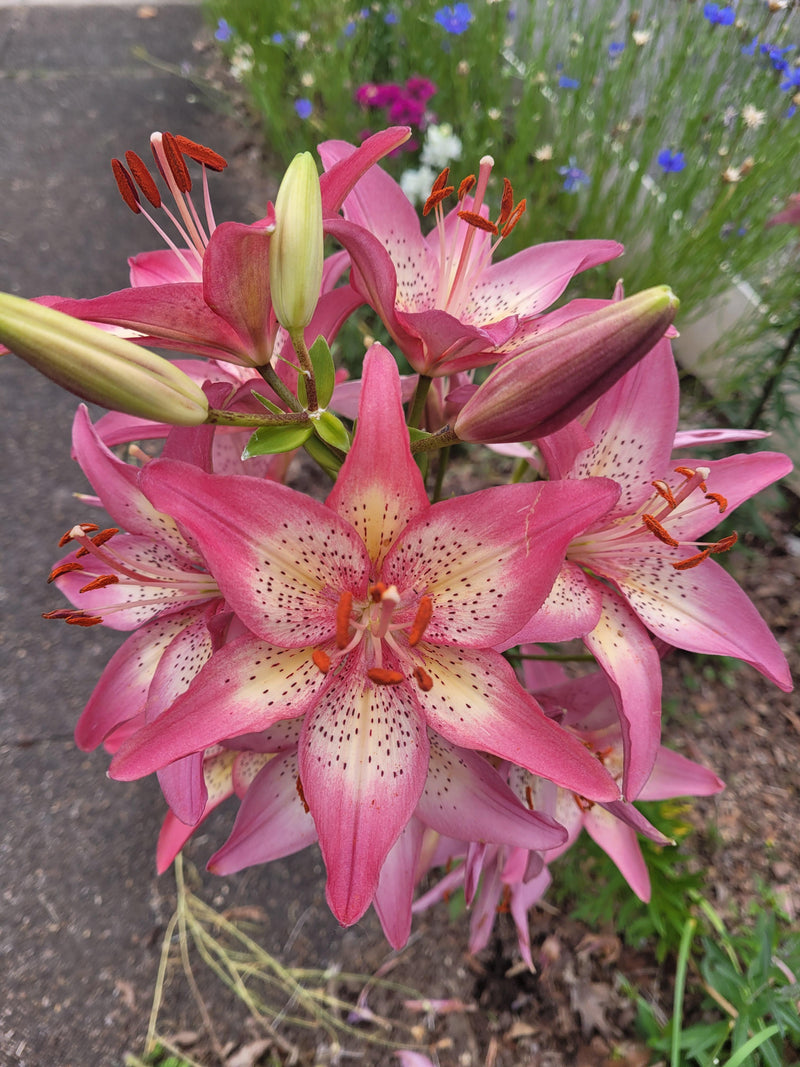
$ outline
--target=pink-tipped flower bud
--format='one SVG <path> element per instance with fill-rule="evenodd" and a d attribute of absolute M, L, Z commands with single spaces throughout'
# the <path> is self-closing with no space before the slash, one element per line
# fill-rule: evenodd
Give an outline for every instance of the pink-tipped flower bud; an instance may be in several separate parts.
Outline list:
<path fill-rule="evenodd" d="M 467 442 L 501 443 L 528 441 L 554 432 L 564 426 L 601 395 L 653 348 L 673 321 L 679 302 L 669 287 L 661 286 L 646 290 L 565 323 L 544 333 L 524 350 L 498 365 L 464 405 L 454 421 L 453 428 L 458 438 Z"/>
<path fill-rule="evenodd" d="M 310 321 L 319 298 L 323 267 L 322 201 L 318 173 L 311 153 L 305 152 L 295 156 L 283 177 L 275 203 L 275 230 L 270 243 L 270 278 L 272 302 L 278 322 L 291 332 L 304 329 Z"/>
<path fill-rule="evenodd" d="M 200 386 L 169 361 L 132 342 L 49 307 L 10 294 L 0 293 L 0 342 L 22 359 L 63 388 L 90 402 L 128 414 L 174 425 L 193 426 L 205 423 L 208 415 L 208 401 Z"/>

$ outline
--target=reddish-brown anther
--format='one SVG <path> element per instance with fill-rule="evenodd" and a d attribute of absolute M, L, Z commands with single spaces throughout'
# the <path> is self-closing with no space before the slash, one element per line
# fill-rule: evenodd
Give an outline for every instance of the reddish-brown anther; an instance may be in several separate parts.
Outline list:
<path fill-rule="evenodd" d="M 492 221 L 473 211 L 462 210 L 458 212 L 458 217 L 468 224 L 478 229 L 497 235 L 498 231 L 497 225 Z"/>
<path fill-rule="evenodd" d="M 58 564 L 51 572 L 47 580 L 48 584 L 50 584 L 63 574 L 83 570 L 83 565 L 75 561 Z"/>
<path fill-rule="evenodd" d="M 162 201 L 158 188 L 155 182 L 143 161 L 134 151 L 128 150 L 124 154 L 134 180 L 145 197 L 154 208 L 161 208 Z"/>
<path fill-rule="evenodd" d="M 224 157 L 212 149 L 198 143 L 178 133 L 174 138 L 176 145 L 182 154 L 218 173 L 223 170 L 229 165 Z"/>
<path fill-rule="evenodd" d="M 161 136 L 161 141 L 165 157 L 179 191 L 186 194 L 191 191 L 192 183 L 190 174 L 175 136 L 168 131 L 164 131 Z"/>
<path fill-rule="evenodd" d="M 108 586 L 119 582 L 119 577 L 112 574 L 98 576 L 84 586 L 79 589 L 80 594 L 104 588 Z"/>
<path fill-rule="evenodd" d="M 132 178 L 120 160 L 116 158 L 112 158 L 111 163 L 112 171 L 118 188 L 123 200 L 133 213 L 137 214 L 141 213 L 141 209 L 140 202 L 137 190 Z"/>

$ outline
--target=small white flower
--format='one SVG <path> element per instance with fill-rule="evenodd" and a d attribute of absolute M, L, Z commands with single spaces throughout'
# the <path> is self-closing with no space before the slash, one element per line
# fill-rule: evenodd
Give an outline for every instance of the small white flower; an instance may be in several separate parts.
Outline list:
<path fill-rule="evenodd" d="M 633 39 L 636 46 L 642 47 L 650 41 L 651 35 L 651 31 L 644 30 L 646 31 L 633 31 Z"/>
<path fill-rule="evenodd" d="M 430 193 L 432 185 L 437 176 L 437 171 L 430 167 L 424 166 L 417 169 L 409 169 L 400 176 L 400 185 L 403 192 L 412 203 L 424 203 Z"/>
<path fill-rule="evenodd" d="M 722 180 L 727 183 L 731 184 L 736 183 L 742 178 L 741 168 L 730 166 L 722 173 Z"/>
<path fill-rule="evenodd" d="M 753 104 L 748 104 L 743 107 L 741 115 L 746 127 L 755 129 L 759 127 L 764 123 L 766 116 L 766 111 L 757 109 Z"/>
<path fill-rule="evenodd" d="M 463 147 L 460 138 L 454 133 L 451 125 L 447 123 L 437 125 L 428 126 L 424 145 L 420 157 L 423 165 L 440 170 L 448 164 L 461 158 Z"/>
<path fill-rule="evenodd" d="M 537 160 L 541 162 L 551 160 L 553 157 L 553 148 L 551 144 L 545 144 L 535 150 L 534 155 Z"/>
<path fill-rule="evenodd" d="M 251 45 L 244 43 L 236 46 L 230 60 L 230 73 L 235 80 L 240 81 L 248 74 L 252 71 L 254 63 L 254 53 Z"/>

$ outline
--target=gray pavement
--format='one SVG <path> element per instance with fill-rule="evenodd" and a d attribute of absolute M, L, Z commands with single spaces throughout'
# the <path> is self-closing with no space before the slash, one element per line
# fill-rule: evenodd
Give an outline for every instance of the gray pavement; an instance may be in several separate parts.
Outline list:
<path fill-rule="evenodd" d="M 165 808 L 154 781 L 123 785 L 105 779 L 106 756 L 78 752 L 70 739 L 75 720 L 120 636 L 98 628 L 84 630 L 42 620 L 40 614 L 60 604 L 58 594 L 44 583 L 63 531 L 86 516 L 71 494 L 86 487 L 69 454 L 70 425 L 76 402 L 13 357 L 0 359 L 0 389 L 5 410 L 0 437 L 5 535 L 2 540 L 0 582 L 0 811 L 0 1067 L 90 1067 L 121 1064 L 126 1050 L 141 1051 L 164 924 L 172 910 L 172 877 L 155 878 L 154 846 Z M 194 85 L 132 55 L 135 46 L 175 68 L 198 61 L 193 41 L 202 28 L 201 11 L 193 4 L 169 4 L 146 18 L 133 6 L 2 6 L 0 14 L 0 289 L 30 296 L 47 293 L 86 297 L 127 285 L 126 255 L 158 244 L 150 228 L 119 201 L 107 161 L 131 147 L 144 154 L 151 129 L 173 129 L 234 157 L 230 170 L 213 184 L 217 218 L 256 219 L 274 188 L 252 181 L 253 164 L 236 166 L 244 132 L 208 109 Z M 351 966 L 363 943 L 379 943 L 373 919 L 343 936 L 323 906 L 319 854 L 312 852 L 223 882 L 204 875 L 205 895 L 227 904 L 258 905 L 269 912 L 271 947 L 278 952 L 294 929 L 292 961 L 326 965 L 349 944 Z M 230 819 L 229 812 L 188 851 L 201 868 Z M 176 989 L 168 994 L 166 1018 L 177 1026 L 199 1024 Z M 219 1011 L 235 1028 L 236 1015 Z"/>

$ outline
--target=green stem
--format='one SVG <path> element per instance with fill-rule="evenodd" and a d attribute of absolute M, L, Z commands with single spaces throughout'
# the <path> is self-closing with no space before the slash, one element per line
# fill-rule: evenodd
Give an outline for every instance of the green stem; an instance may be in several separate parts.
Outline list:
<path fill-rule="evenodd" d="M 304 410 L 298 399 L 288 388 L 280 378 L 270 363 L 257 367 L 261 375 L 273 391 L 284 403 L 290 410 L 298 412 Z"/>
<path fill-rule="evenodd" d="M 449 462 L 450 452 L 450 448 L 446 447 L 440 451 L 432 503 L 438 502 L 441 498 L 444 476 Z"/>
<path fill-rule="evenodd" d="M 305 383 L 309 411 L 314 412 L 319 409 L 316 386 L 312 361 L 305 343 L 303 328 L 289 331 L 291 341 L 299 360 Z"/>
<path fill-rule="evenodd" d="M 407 424 L 410 427 L 418 427 L 421 420 L 428 393 L 432 382 L 432 378 L 425 375 L 419 374 L 417 384 L 408 415 Z"/>
<path fill-rule="evenodd" d="M 265 426 L 277 426 L 309 422 L 309 415 L 304 411 L 294 411 L 278 415 L 263 414 L 263 415 L 214 409 L 209 409 L 206 422 L 210 424 L 258 428 Z"/>
<path fill-rule="evenodd" d="M 460 442 L 460 440 L 453 430 L 448 426 L 433 435 L 416 440 L 411 443 L 411 450 L 412 454 L 417 455 L 423 453 L 436 451 Z"/>

